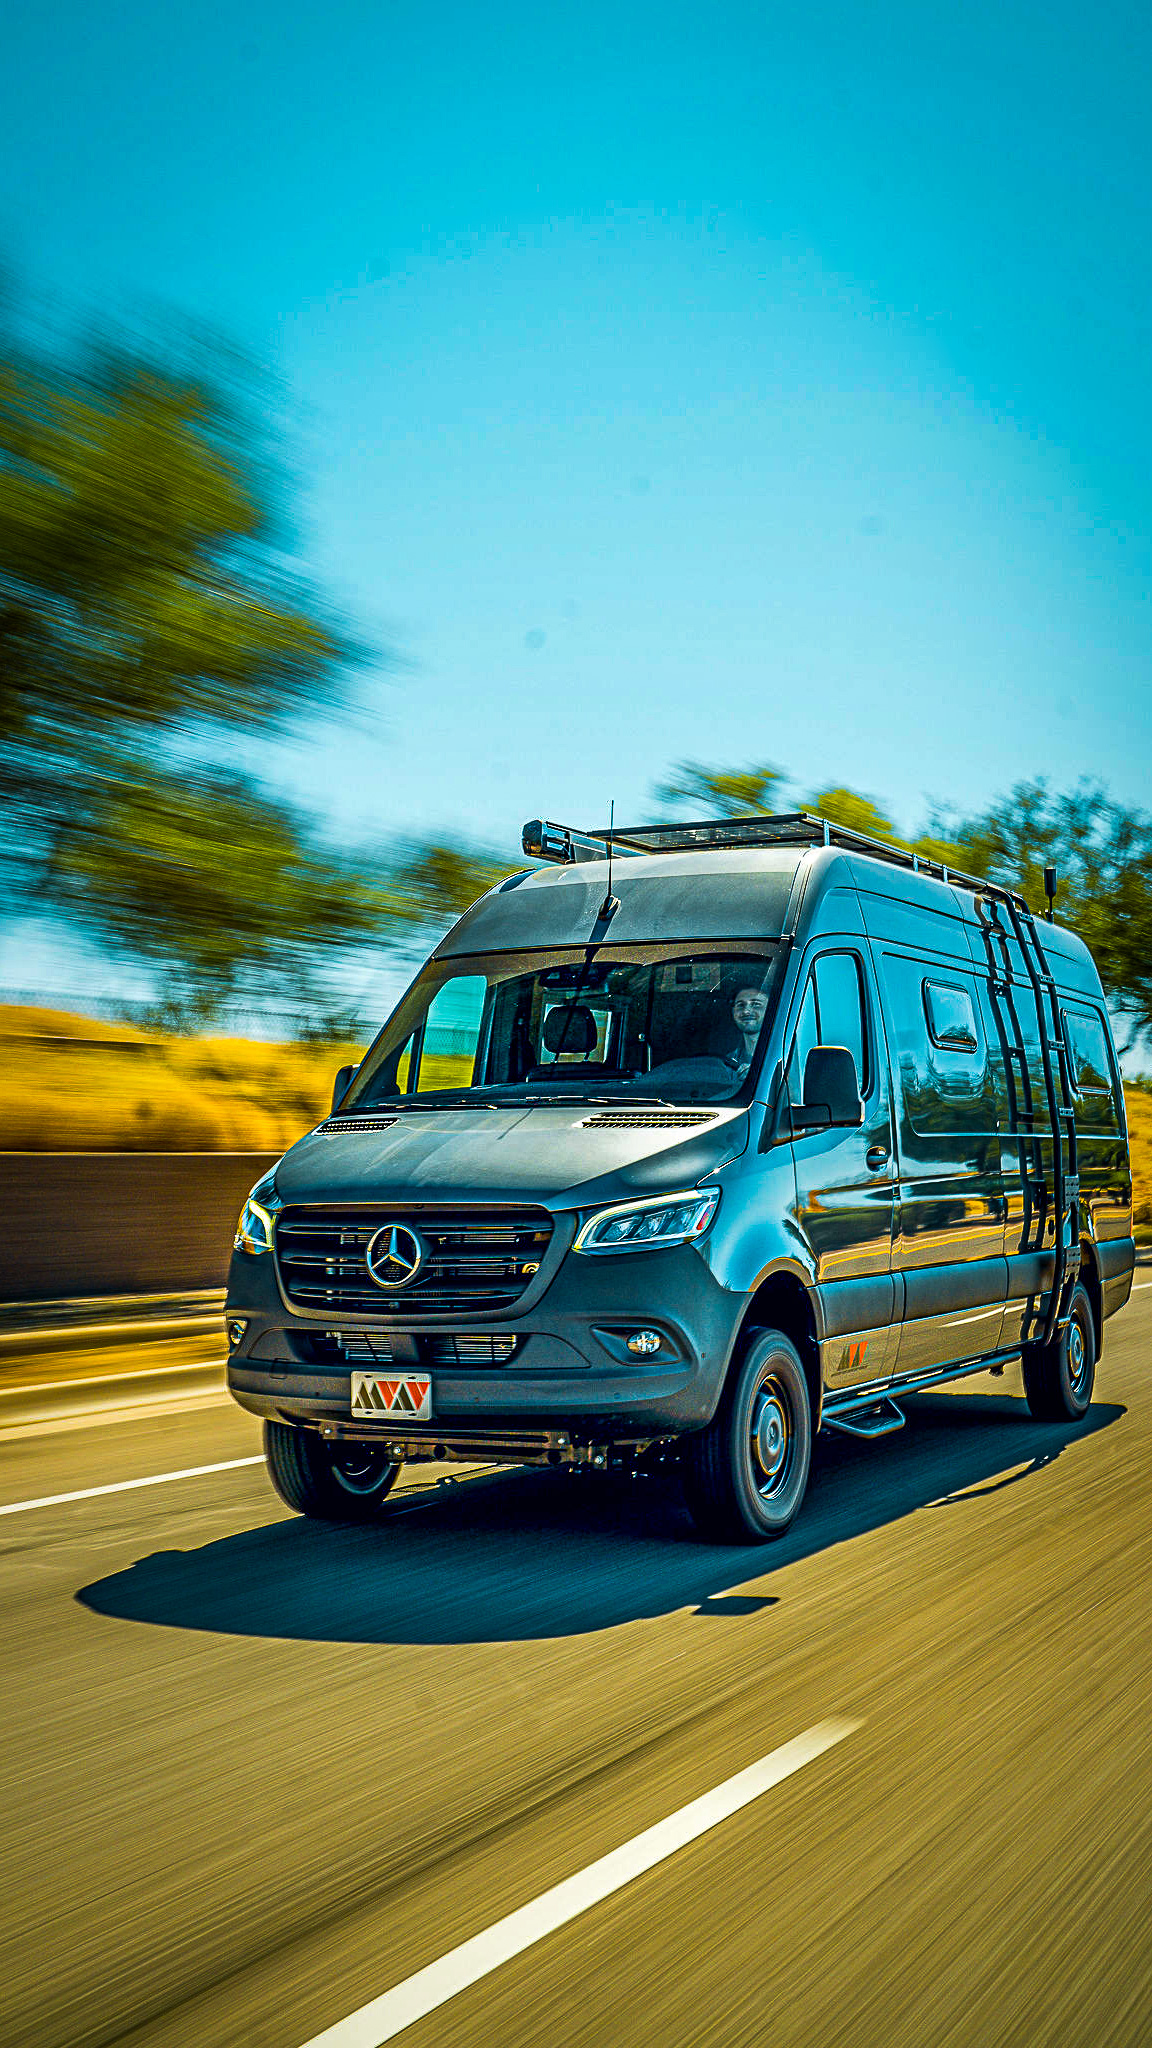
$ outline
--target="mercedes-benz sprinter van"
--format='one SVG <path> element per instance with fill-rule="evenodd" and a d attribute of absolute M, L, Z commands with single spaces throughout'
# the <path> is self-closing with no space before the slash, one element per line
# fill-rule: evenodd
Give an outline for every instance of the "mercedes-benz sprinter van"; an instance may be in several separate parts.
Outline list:
<path fill-rule="evenodd" d="M 404 1461 L 432 1459 L 604 1467 L 676 1459 L 698 1528 L 718 1541 L 776 1537 L 798 1512 L 819 1428 L 872 1437 L 900 1426 L 902 1396 L 1019 1357 L 1032 1414 L 1073 1424 L 1087 1411 L 1107 1319 L 1129 1299 L 1134 1263 L 1130 1165 L 1122 1090 L 1101 983 L 1085 945 L 1053 922 L 1038 925 L 1020 897 L 803 814 L 594 834 L 537 822 L 525 828 L 524 850 L 538 862 L 484 894 L 440 943 L 357 1068 L 339 1075 L 332 1113 L 254 1188 L 238 1225 L 228 1291 L 229 1387 L 240 1405 L 264 1418 L 269 1472 L 284 1501 L 307 1515 L 357 1521 L 376 1516 Z"/>

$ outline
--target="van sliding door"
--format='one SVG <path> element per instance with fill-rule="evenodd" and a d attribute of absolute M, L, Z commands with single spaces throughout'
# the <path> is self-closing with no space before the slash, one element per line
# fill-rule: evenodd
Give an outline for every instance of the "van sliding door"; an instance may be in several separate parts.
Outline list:
<path fill-rule="evenodd" d="M 824 942 L 830 947 L 811 962 L 802 989 L 786 1070 L 790 1100 L 800 1103 L 807 1053 L 816 1045 L 846 1046 L 853 1054 L 864 1110 L 862 1126 L 816 1130 L 797 1135 L 793 1142 L 799 1227 L 810 1248 L 817 1279 L 822 1324 L 821 1367 L 829 1391 L 887 1381 L 895 1351 L 894 1292 L 891 1270 L 893 1203 L 893 1142 L 888 1071 L 869 966 L 861 949 Z"/>
<path fill-rule="evenodd" d="M 898 1172 L 894 1273 L 903 1283 L 905 1308 L 894 1370 L 898 1378 L 988 1354 L 999 1347 L 1007 1284 L 999 1120 L 1003 1105 L 1002 1064 L 989 1048 L 974 972 L 961 963 L 930 961 L 876 946 L 883 1007 L 892 1060 L 897 1116 Z"/>

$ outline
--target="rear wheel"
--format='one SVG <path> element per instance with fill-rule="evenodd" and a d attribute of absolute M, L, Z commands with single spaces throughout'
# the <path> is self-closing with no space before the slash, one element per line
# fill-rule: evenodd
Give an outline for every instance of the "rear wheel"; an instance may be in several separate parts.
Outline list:
<path fill-rule="evenodd" d="M 780 1536 L 787 1530 L 799 1509 L 808 1480 L 812 1437 L 811 1410 L 805 1371 L 794 1345 L 778 1330 L 755 1332 L 731 1372 L 713 1424 L 685 1445 L 685 1494 L 700 1534 L 716 1542 L 759 1542 Z"/>
<path fill-rule="evenodd" d="M 1084 1285 L 1078 1282 L 1073 1291 L 1067 1328 L 1047 1346 L 1029 1346 L 1021 1353 L 1025 1392 L 1032 1415 L 1041 1421 L 1072 1422 L 1082 1419 L 1092 1398 L 1096 1355 L 1095 1326 L 1090 1299 Z"/>
<path fill-rule="evenodd" d="M 395 1482 L 401 1468 L 376 1447 L 357 1441 L 327 1441 L 314 1432 L 276 1421 L 267 1421 L 264 1426 L 264 1448 L 268 1470 L 274 1487 L 287 1506 L 307 1516 L 330 1521 L 360 1522 L 372 1519 Z"/>

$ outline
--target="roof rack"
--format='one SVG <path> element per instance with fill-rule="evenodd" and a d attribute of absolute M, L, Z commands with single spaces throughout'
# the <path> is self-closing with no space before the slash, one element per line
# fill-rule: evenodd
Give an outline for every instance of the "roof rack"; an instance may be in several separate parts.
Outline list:
<path fill-rule="evenodd" d="M 632 827 L 584 830 L 549 821 L 534 820 L 523 826 L 522 849 L 529 857 L 564 864 L 604 859 L 610 846 L 614 855 L 645 855 L 716 848 L 756 848 L 824 845 L 864 854 L 979 894 L 1023 904 L 1023 898 L 999 884 L 973 877 L 942 862 L 835 823 L 819 815 L 802 811 L 679 823 L 661 823 Z"/>

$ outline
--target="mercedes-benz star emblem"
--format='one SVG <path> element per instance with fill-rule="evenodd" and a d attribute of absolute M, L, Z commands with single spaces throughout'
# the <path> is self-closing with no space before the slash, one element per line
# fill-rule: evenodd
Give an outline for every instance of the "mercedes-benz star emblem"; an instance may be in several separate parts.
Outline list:
<path fill-rule="evenodd" d="M 424 1264 L 427 1251 L 418 1234 L 407 1225 L 389 1225 L 378 1230 L 367 1247 L 366 1262 L 369 1274 L 380 1287 L 390 1290 L 404 1288 L 415 1280 Z"/>

